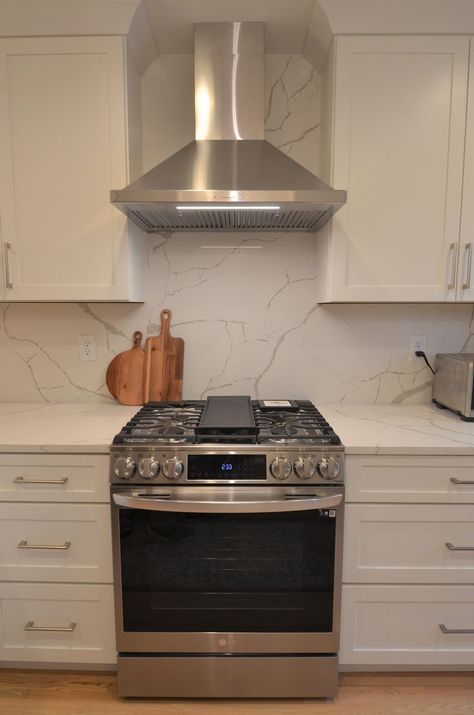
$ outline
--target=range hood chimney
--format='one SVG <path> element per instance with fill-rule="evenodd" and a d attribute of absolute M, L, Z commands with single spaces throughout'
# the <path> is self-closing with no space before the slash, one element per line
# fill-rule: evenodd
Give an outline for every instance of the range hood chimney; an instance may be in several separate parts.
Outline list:
<path fill-rule="evenodd" d="M 264 23 L 256 22 L 196 23 L 195 31 L 195 140 L 124 189 L 111 191 L 111 202 L 146 232 L 180 231 L 316 231 L 345 203 L 347 192 L 333 189 L 264 139 Z"/>

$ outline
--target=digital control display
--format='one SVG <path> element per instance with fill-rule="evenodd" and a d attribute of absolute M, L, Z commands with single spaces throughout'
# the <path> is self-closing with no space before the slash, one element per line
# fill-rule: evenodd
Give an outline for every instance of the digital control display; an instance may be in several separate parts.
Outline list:
<path fill-rule="evenodd" d="M 188 455 L 188 480 L 265 480 L 267 472 L 266 461 L 266 455 L 256 455 L 235 454 L 231 455 Z"/>

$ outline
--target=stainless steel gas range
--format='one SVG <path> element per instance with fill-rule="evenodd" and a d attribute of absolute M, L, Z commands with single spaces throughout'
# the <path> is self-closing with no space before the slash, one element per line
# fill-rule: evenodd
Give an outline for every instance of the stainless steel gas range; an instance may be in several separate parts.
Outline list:
<path fill-rule="evenodd" d="M 111 479 L 119 694 L 125 696 L 194 697 L 328 697 L 337 693 L 344 488 L 344 451 L 339 439 L 311 402 L 295 400 L 252 401 L 249 397 L 221 397 L 175 403 L 147 403 L 115 438 L 111 450 Z"/>

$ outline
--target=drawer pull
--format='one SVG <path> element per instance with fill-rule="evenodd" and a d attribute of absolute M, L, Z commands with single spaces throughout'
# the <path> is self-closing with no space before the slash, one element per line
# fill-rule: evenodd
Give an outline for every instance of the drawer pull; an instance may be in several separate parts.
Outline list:
<path fill-rule="evenodd" d="M 60 627 L 48 626 L 35 626 L 32 620 L 25 625 L 24 629 L 25 631 L 42 632 L 73 632 L 76 626 L 76 622 L 69 623 L 69 626 Z"/>
<path fill-rule="evenodd" d="M 445 634 L 474 634 L 474 629 L 467 629 L 469 628 L 461 629 L 451 629 L 447 628 L 445 624 L 439 624 L 439 627 L 441 631 Z"/>
<path fill-rule="evenodd" d="M 65 485 L 68 481 L 68 476 L 60 479 L 54 480 L 32 479 L 26 478 L 22 476 L 19 476 L 13 479 L 13 483 L 22 484 L 39 484 L 60 485 Z"/>
<path fill-rule="evenodd" d="M 27 540 L 22 540 L 17 546 L 18 549 L 35 549 L 58 550 L 66 550 L 70 548 L 72 542 L 68 541 L 64 542 L 64 544 L 28 544 Z"/>
<path fill-rule="evenodd" d="M 455 477 L 451 477 L 450 480 L 453 484 L 458 485 L 474 485 L 474 481 L 468 480 L 459 480 L 459 479 Z"/>
<path fill-rule="evenodd" d="M 451 551 L 474 551 L 474 546 L 455 546 L 451 543 L 446 541 L 445 546 Z"/>

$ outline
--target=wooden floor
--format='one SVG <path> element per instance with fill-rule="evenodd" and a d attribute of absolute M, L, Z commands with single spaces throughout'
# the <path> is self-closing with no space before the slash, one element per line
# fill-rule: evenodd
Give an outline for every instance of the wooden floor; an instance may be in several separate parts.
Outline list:
<path fill-rule="evenodd" d="M 124 700 L 117 697 L 115 673 L 60 673 L 56 672 L 0 670 L 0 715 L 237 715 L 425 715 L 439 715 L 474 714 L 474 673 L 344 674 L 340 675 L 340 691 L 336 700 L 309 701 L 289 700 L 240 701 L 166 700 Z"/>

